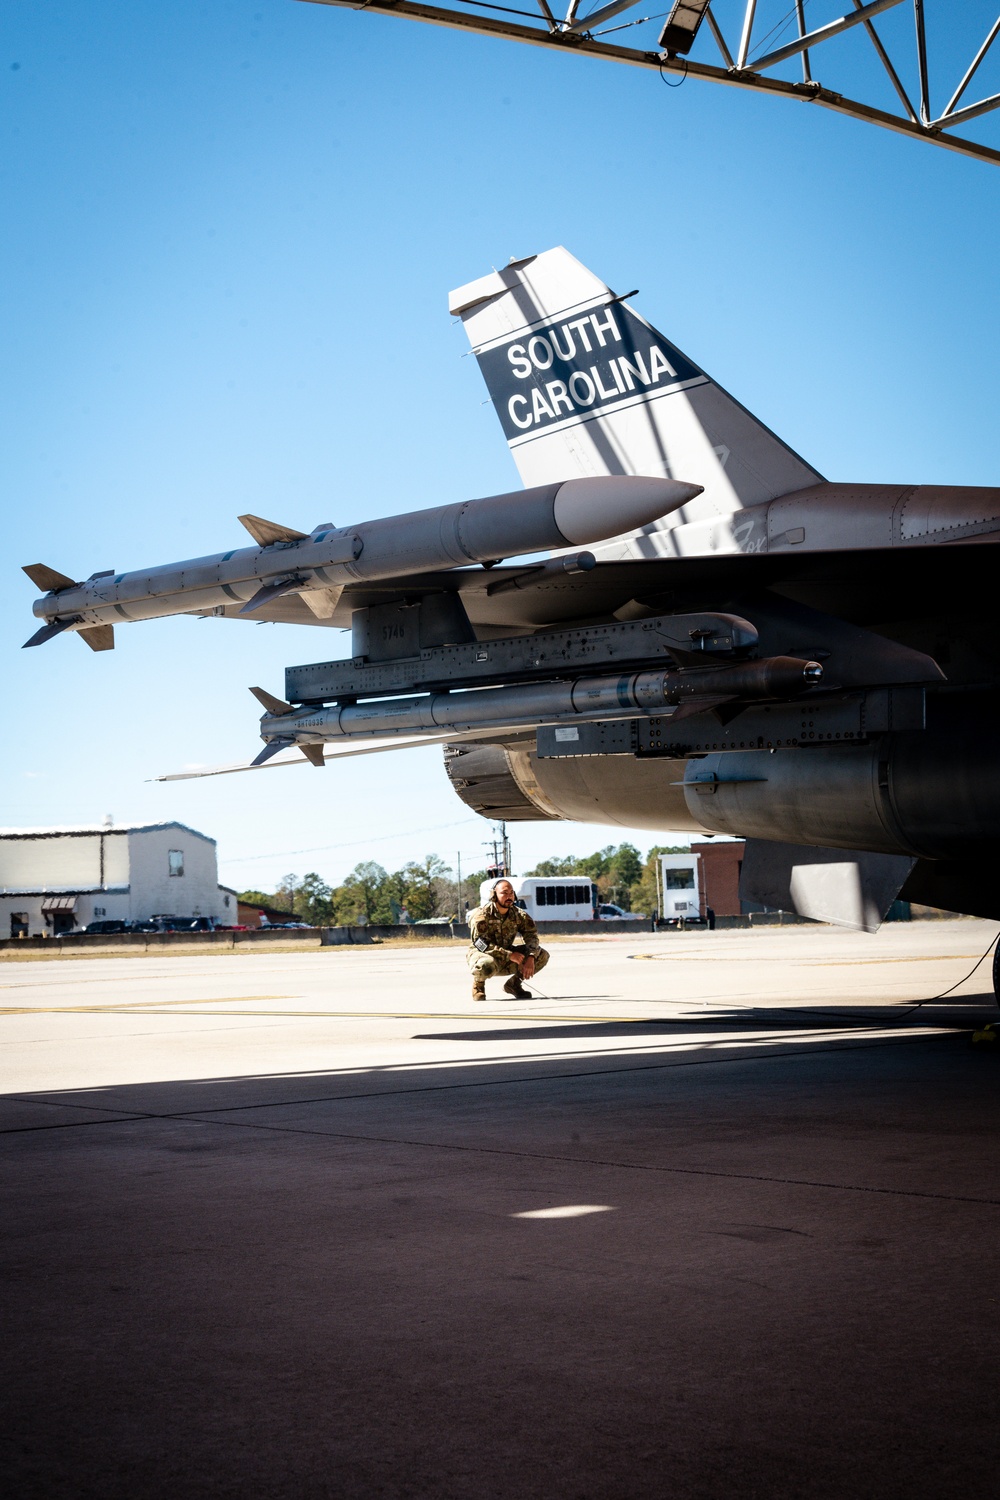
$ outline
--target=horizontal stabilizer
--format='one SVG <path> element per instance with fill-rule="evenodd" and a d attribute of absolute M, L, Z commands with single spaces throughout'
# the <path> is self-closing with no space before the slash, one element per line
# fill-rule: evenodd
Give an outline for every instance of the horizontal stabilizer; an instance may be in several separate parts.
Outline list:
<path fill-rule="evenodd" d="M 24 565 L 22 571 L 41 589 L 46 592 L 57 592 L 67 588 L 76 586 L 76 581 L 45 564 Z"/>
<path fill-rule="evenodd" d="M 249 514 L 239 515 L 238 519 L 258 544 L 263 547 L 280 542 L 300 541 L 306 539 L 306 534 L 292 528 Z"/>
<path fill-rule="evenodd" d="M 249 689 L 269 714 L 279 716 L 294 712 L 292 705 L 261 688 L 254 686 Z"/>
<path fill-rule="evenodd" d="M 90 648 L 96 652 L 111 650 L 115 648 L 114 626 L 109 624 L 87 627 L 77 632 Z"/>
<path fill-rule="evenodd" d="M 917 861 L 909 856 L 790 844 L 750 838 L 746 842 L 739 886 L 740 901 L 758 903 L 770 908 L 795 913 L 813 920 L 875 933 Z"/>
<path fill-rule="evenodd" d="M 298 748 L 310 763 L 317 768 L 322 767 L 325 763 L 324 749 L 322 743 L 315 743 L 313 744 L 299 744 Z"/>
<path fill-rule="evenodd" d="M 238 617 L 248 615 L 288 593 L 301 589 L 304 580 L 301 576 L 263 585 L 253 596 L 238 612 Z"/>
<path fill-rule="evenodd" d="M 74 616 L 53 621 L 43 626 L 25 643 L 22 649 L 41 645 L 67 629 L 79 624 L 79 617 Z"/>

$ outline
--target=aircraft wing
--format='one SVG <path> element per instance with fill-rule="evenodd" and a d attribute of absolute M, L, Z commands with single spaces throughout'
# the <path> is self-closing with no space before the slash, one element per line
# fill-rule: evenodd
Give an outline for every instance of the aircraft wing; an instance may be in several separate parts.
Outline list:
<path fill-rule="evenodd" d="M 482 638 L 586 619 L 623 618 L 689 606 L 720 608 L 736 596 L 765 589 L 785 593 L 860 623 L 905 619 L 925 608 L 929 596 L 941 607 L 968 607 L 970 596 L 988 601 L 996 568 L 996 537 L 986 536 L 933 547 L 913 546 L 802 551 L 794 547 L 754 554 L 736 553 L 599 562 L 588 572 L 559 575 L 532 573 L 531 566 L 402 574 L 379 583 L 348 586 L 330 620 L 320 622 L 299 597 L 290 594 L 259 610 L 253 618 L 276 623 L 326 625 L 348 629 L 355 610 L 438 593 L 457 593 L 473 626 Z M 237 617 L 237 604 L 224 614 Z"/>

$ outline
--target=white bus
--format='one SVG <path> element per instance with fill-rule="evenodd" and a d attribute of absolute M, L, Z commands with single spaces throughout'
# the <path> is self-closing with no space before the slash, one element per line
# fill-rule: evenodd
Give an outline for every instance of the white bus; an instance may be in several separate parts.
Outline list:
<path fill-rule="evenodd" d="M 596 885 L 585 876 L 567 876 L 555 878 L 529 877 L 511 878 L 510 882 L 518 899 L 536 923 L 556 921 L 589 921 L 597 918 L 598 897 Z M 488 902 L 495 881 L 489 878 L 480 885 L 480 903 Z"/>

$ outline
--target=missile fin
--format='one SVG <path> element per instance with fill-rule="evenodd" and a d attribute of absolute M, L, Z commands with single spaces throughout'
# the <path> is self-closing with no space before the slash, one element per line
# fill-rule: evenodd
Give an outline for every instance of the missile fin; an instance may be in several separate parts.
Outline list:
<path fill-rule="evenodd" d="M 323 745 L 318 743 L 312 744 L 304 744 L 300 743 L 298 746 L 302 753 L 312 765 L 318 768 L 324 766 L 325 762 Z"/>
<path fill-rule="evenodd" d="M 670 715 L 670 724 L 710 712 L 720 724 L 725 725 L 744 711 L 747 705 L 740 703 L 732 697 L 708 696 L 687 699 L 675 708 Z"/>
<path fill-rule="evenodd" d="M 290 737 L 280 737 L 272 740 L 261 750 L 251 763 L 251 767 L 260 766 L 282 750 L 289 748 L 296 742 Z"/>
<path fill-rule="evenodd" d="M 261 688 L 256 686 L 249 689 L 269 714 L 281 716 L 294 712 L 292 705 Z"/>
<path fill-rule="evenodd" d="M 79 616 L 72 616 L 50 622 L 40 628 L 24 645 L 22 649 L 41 645 L 67 629 L 79 623 Z"/>
<path fill-rule="evenodd" d="M 264 584 L 238 612 L 238 617 L 250 615 L 259 608 L 290 592 L 301 589 L 305 580 L 299 576 Z"/>
<path fill-rule="evenodd" d="M 343 586 L 331 588 L 309 589 L 303 589 L 300 595 L 302 600 L 319 620 L 332 618 L 340 601 L 343 590 Z"/>
<path fill-rule="evenodd" d="M 259 546 L 265 547 L 280 542 L 288 542 L 305 540 L 308 534 L 250 514 L 239 515 L 238 519 L 250 534 Z"/>
<path fill-rule="evenodd" d="M 78 631 L 80 636 L 93 651 L 97 652 L 111 650 L 115 648 L 114 626 L 110 624 L 87 627 Z"/>
<path fill-rule="evenodd" d="M 25 565 L 21 568 L 36 586 L 46 592 L 57 592 L 67 588 L 76 586 L 76 582 L 62 573 L 42 563 L 31 565 Z"/>

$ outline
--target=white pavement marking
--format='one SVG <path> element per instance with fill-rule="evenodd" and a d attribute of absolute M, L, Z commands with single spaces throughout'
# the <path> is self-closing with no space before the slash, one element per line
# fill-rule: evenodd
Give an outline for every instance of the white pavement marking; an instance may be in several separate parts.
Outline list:
<path fill-rule="evenodd" d="M 601 1205 L 582 1204 L 578 1205 L 568 1205 L 514 1213 L 510 1217 L 520 1219 L 557 1219 L 568 1218 L 613 1211 L 612 1205 Z"/>

